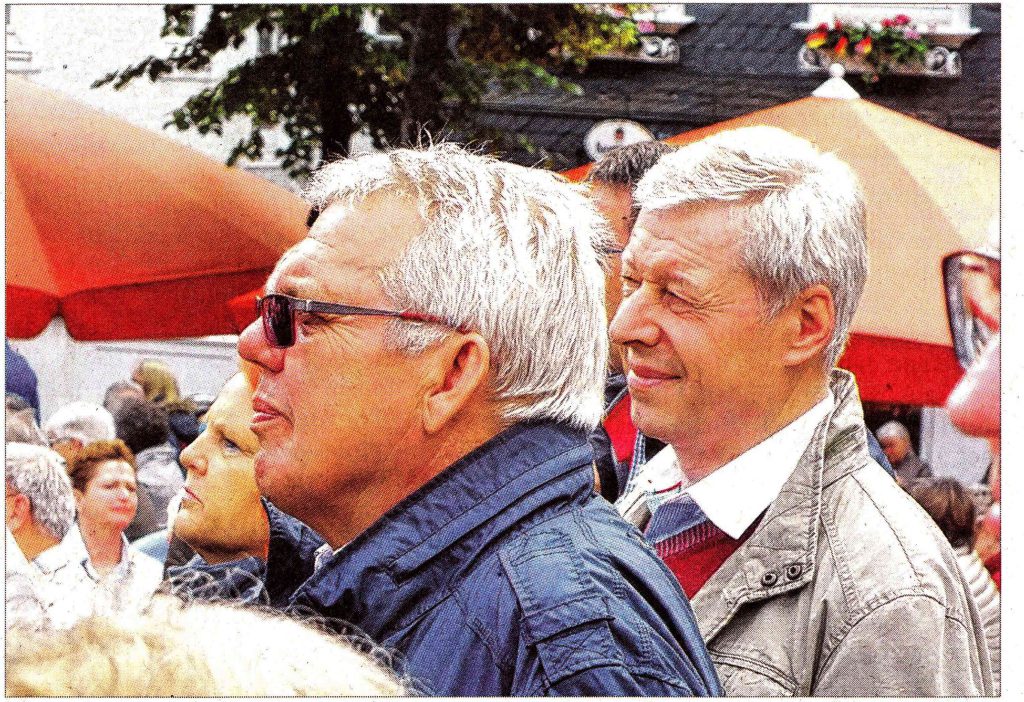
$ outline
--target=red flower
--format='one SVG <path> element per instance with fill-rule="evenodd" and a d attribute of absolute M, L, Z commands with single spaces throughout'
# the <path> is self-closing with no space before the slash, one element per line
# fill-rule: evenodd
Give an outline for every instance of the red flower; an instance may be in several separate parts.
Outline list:
<path fill-rule="evenodd" d="M 818 25 L 817 30 L 817 31 L 822 32 L 827 32 L 829 28 L 828 23 L 824 22 L 823 22 Z"/>
<path fill-rule="evenodd" d="M 911 20 L 910 17 L 905 14 L 899 14 L 894 17 L 893 20 L 896 25 L 902 26 L 910 24 Z"/>
<path fill-rule="evenodd" d="M 834 30 L 838 31 L 842 30 L 843 25 L 841 21 L 837 19 L 834 22 Z"/>
<path fill-rule="evenodd" d="M 885 28 L 890 28 L 894 26 L 894 21 L 891 19 L 886 18 L 881 21 L 881 25 Z"/>
<path fill-rule="evenodd" d="M 827 33 L 823 31 L 812 33 L 806 37 L 806 45 L 812 49 L 816 49 L 822 46 L 827 41 Z"/>
<path fill-rule="evenodd" d="M 845 56 L 846 54 L 849 43 L 848 37 L 842 36 L 838 41 L 834 49 L 835 55 L 840 56 Z"/>
<path fill-rule="evenodd" d="M 870 53 L 872 49 L 872 41 L 871 37 L 866 37 L 855 44 L 854 49 L 855 53 L 862 55 L 866 55 Z"/>

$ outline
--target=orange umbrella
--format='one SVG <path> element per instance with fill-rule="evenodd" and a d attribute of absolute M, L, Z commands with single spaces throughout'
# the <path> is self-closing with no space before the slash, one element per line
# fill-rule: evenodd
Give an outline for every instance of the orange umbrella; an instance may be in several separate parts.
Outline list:
<path fill-rule="evenodd" d="M 853 337 L 840 365 L 856 372 L 863 399 L 940 406 L 962 373 L 952 352 L 943 294 L 940 261 L 944 254 L 983 242 L 990 219 L 998 212 L 999 184 L 999 152 L 866 100 L 808 97 L 671 137 L 665 143 L 681 146 L 725 130 L 758 125 L 776 126 L 805 138 L 849 164 L 858 175 L 864 188 L 868 215 L 868 242 L 870 269 L 866 290 L 852 325 Z M 564 173 L 570 179 L 581 180 L 591 168 L 588 164 Z"/>
<path fill-rule="evenodd" d="M 169 139 L 15 77 L 7 76 L 6 221 L 6 335 L 25 339 L 39 334 L 57 313 L 63 317 L 70 335 L 78 340 L 149 339 L 207 335 L 234 331 L 226 301 L 262 283 L 283 251 L 304 236 L 307 207 L 298 196 L 253 174 L 224 165 Z"/>

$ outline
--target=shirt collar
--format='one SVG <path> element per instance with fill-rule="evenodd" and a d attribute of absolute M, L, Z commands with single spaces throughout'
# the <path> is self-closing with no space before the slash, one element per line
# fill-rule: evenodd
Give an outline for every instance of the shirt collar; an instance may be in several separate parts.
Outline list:
<path fill-rule="evenodd" d="M 785 427 L 696 483 L 689 486 L 686 490 L 713 523 L 734 539 L 738 538 L 778 496 L 783 486 L 794 470 L 811 440 L 818 425 L 834 408 L 834 400 L 829 390 L 823 400 Z"/>
<path fill-rule="evenodd" d="M 80 526 L 76 521 L 57 548 L 62 549 L 67 562 L 76 565 L 80 565 L 85 571 L 89 577 L 98 582 L 104 578 L 94 568 L 80 531 Z M 120 563 L 106 576 L 118 578 L 127 575 L 131 569 L 131 554 L 128 541 L 122 532 L 122 543 Z"/>
<path fill-rule="evenodd" d="M 680 491 L 689 494 L 712 523 L 734 539 L 738 539 L 757 518 L 778 496 L 783 486 L 795 469 L 813 437 L 815 429 L 836 406 L 831 391 L 827 391 L 825 398 L 788 425 L 697 482 L 686 487 L 685 479 L 670 445 L 653 458 L 663 465 L 674 465 L 675 475 L 683 481 L 678 487 Z"/>

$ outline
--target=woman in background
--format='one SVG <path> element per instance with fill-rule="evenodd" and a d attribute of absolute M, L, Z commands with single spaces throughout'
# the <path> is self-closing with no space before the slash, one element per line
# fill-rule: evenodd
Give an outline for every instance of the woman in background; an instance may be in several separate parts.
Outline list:
<path fill-rule="evenodd" d="M 171 429 L 171 441 L 179 452 L 188 446 L 199 435 L 201 428 L 197 416 L 198 406 L 188 398 L 182 398 L 177 380 L 168 365 L 160 360 L 150 359 L 141 361 L 132 373 L 132 380 L 142 387 L 146 400 L 162 405 L 168 412 Z"/>
<path fill-rule="evenodd" d="M 134 456 L 121 440 L 91 442 L 85 446 L 68 467 L 79 519 L 56 548 L 61 550 L 59 561 L 68 564 L 47 575 L 56 592 L 67 592 L 69 601 L 80 603 L 70 615 L 74 618 L 94 613 L 106 614 L 140 610 L 147 605 L 162 579 L 162 565 L 130 546 L 123 532 L 135 516 L 137 507 L 136 482 Z"/>

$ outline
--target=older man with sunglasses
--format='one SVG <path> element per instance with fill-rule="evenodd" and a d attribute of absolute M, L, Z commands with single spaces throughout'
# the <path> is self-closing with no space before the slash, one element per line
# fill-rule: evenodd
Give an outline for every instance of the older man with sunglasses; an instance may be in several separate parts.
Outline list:
<path fill-rule="evenodd" d="M 600 251 L 606 246 L 604 225 L 584 194 L 552 174 L 505 164 L 444 145 L 425 150 L 401 150 L 331 164 L 316 176 L 308 194 L 321 212 L 307 238 L 282 257 L 259 304 L 260 318 L 241 335 L 241 356 L 262 366 L 252 426 L 260 441 L 254 473 L 266 498 L 325 537 L 313 575 L 293 594 L 289 606 L 352 625 L 399 656 L 423 691 L 446 695 L 707 695 L 721 691 L 687 603 L 671 575 L 632 529 L 593 490 L 592 453 L 586 438 L 601 418 L 607 344 Z M 267 578 L 290 557 L 270 549 Z"/>

